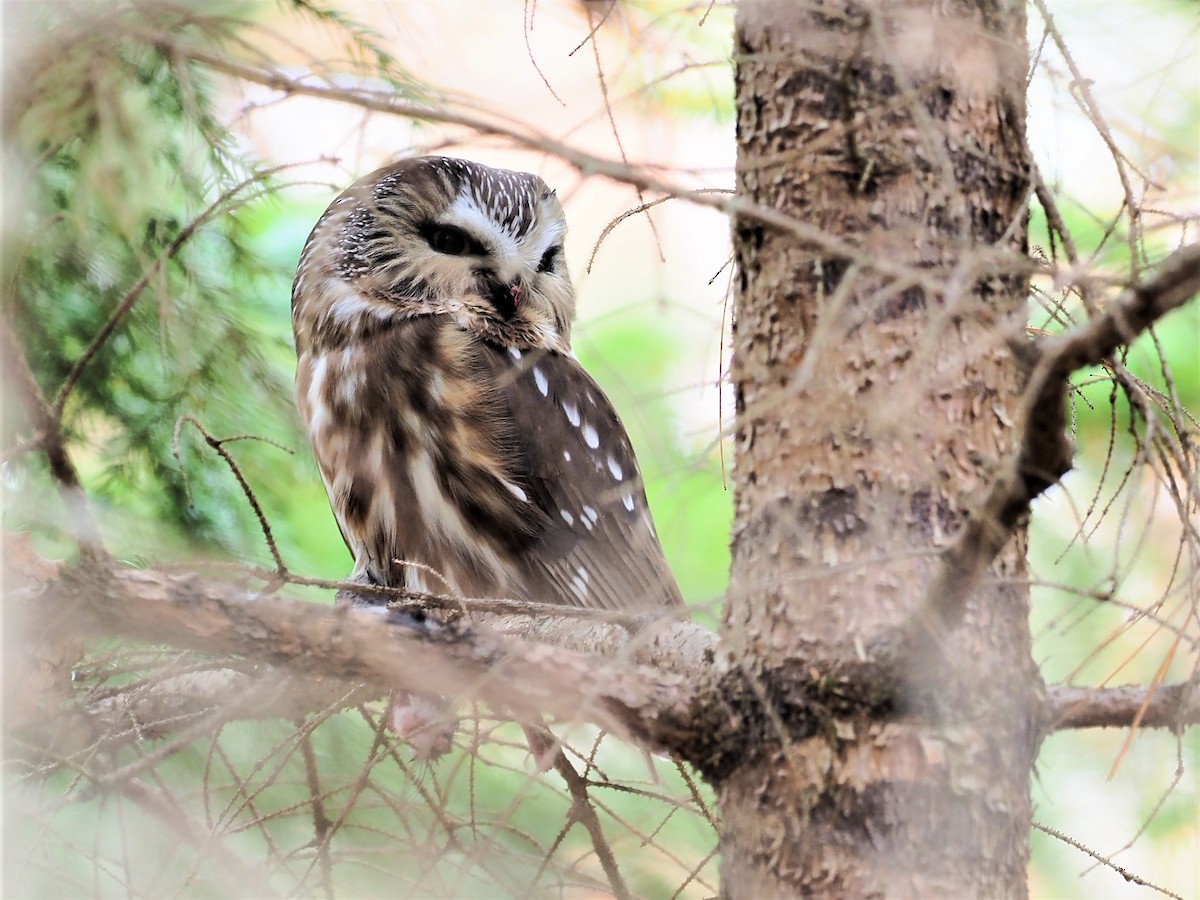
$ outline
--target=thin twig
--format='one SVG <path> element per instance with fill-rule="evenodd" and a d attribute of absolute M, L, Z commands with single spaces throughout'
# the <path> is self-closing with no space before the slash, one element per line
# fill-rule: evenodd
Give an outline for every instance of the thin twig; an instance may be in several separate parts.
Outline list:
<path fill-rule="evenodd" d="M 250 439 L 261 440 L 290 454 L 292 451 L 275 441 L 251 435 L 238 435 L 221 439 L 213 437 L 198 420 L 188 414 L 177 419 L 173 436 L 172 451 L 182 471 L 183 465 L 179 444 L 182 427 L 186 424 L 192 425 L 203 437 L 208 446 L 218 454 L 232 472 L 257 519 L 265 541 L 276 566 L 275 575 L 280 578 L 286 578 L 289 572 L 283 560 L 268 520 L 254 492 L 238 465 L 224 445 L 230 442 Z"/>
<path fill-rule="evenodd" d="M 320 869 L 322 889 L 327 900 L 333 900 L 334 894 L 332 875 L 332 863 L 329 844 L 332 822 L 326 814 L 315 753 L 313 749 L 311 732 L 305 732 L 300 740 L 310 801 L 314 831 L 314 845 Z M 302 723 L 297 723 L 298 729 L 302 728 Z"/>
<path fill-rule="evenodd" d="M 1033 828 L 1051 836 L 1076 849 L 1117 872 L 1128 882 L 1149 888 L 1175 900 L 1184 900 L 1181 896 L 1147 881 L 1120 866 L 1078 841 L 1053 828 L 1034 821 L 1032 824 Z"/>
<path fill-rule="evenodd" d="M 570 816 L 587 830 L 598 858 L 615 896 L 624 900 L 632 900 L 632 896 L 621 875 L 614 855 L 604 835 L 603 830 L 589 797 L 585 780 L 579 775 L 560 749 L 556 755 L 553 766 L 567 784 L 573 800 Z"/>
<path fill-rule="evenodd" d="M 227 190 L 196 217 L 188 223 L 128 290 L 109 317 L 79 357 L 61 384 L 51 409 L 55 421 L 60 420 L 66 401 L 87 367 L 111 337 L 118 325 L 134 306 L 151 281 L 194 235 L 202 227 L 214 218 L 243 189 L 266 180 L 292 164 L 283 164 L 259 172 Z"/>

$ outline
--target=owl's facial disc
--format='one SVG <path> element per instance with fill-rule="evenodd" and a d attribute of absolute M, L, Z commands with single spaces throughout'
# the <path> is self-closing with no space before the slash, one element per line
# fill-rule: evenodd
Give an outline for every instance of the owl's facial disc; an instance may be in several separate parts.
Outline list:
<path fill-rule="evenodd" d="M 423 157 L 396 163 L 358 181 L 333 202 L 311 235 L 300 266 L 294 298 L 298 328 L 321 330 L 331 342 L 379 323 L 426 315 L 453 315 L 459 326 L 501 346 L 568 350 L 576 300 L 563 255 L 566 220 L 556 196 L 537 175 L 492 168 L 468 161 L 439 157 Z"/>
<path fill-rule="evenodd" d="M 526 190 L 519 200 L 510 199 L 510 192 L 496 190 L 482 198 L 476 185 L 465 185 L 445 211 L 421 231 L 430 248 L 445 264 L 469 269 L 472 281 L 467 291 L 487 304 L 493 314 L 507 324 L 519 318 L 533 323 L 539 319 L 557 319 L 555 305 L 567 275 L 560 266 L 565 225 L 555 196 L 547 190 L 537 193 Z"/>

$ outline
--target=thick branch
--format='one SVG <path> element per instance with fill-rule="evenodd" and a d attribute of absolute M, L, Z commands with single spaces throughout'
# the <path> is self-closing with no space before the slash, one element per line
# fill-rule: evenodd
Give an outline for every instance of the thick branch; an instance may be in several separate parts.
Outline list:
<path fill-rule="evenodd" d="M 1155 689 L 1134 685 L 1105 688 L 1093 688 L 1057 685 L 1049 689 L 1047 700 L 1048 731 L 1077 728 L 1131 727 L 1136 721 L 1141 727 L 1161 727 L 1176 730 L 1200 724 L 1200 692 L 1188 683 L 1159 686 Z"/>
<path fill-rule="evenodd" d="M 659 669 L 524 641 L 469 624 L 419 625 L 407 617 L 326 607 L 263 595 L 193 575 L 174 575 L 148 570 L 92 570 L 66 573 L 23 600 L 46 613 L 125 637 L 213 653 L 242 656 L 291 668 L 309 678 L 316 676 L 443 693 L 484 702 L 519 718 L 546 714 L 561 720 L 589 722 L 656 747 L 678 748 L 697 726 L 697 700 L 705 695 L 701 672 L 688 678 Z"/>
<path fill-rule="evenodd" d="M 1122 345 L 1130 342 L 1153 323 L 1200 292 L 1200 245 L 1193 244 L 1176 251 L 1161 264 L 1153 277 L 1124 291 L 1105 311 L 1082 326 L 1038 345 L 1016 432 L 1019 445 L 1007 465 L 1000 470 L 986 499 L 942 557 L 941 567 L 930 588 L 924 610 L 917 616 L 917 625 L 937 633 L 957 620 L 967 596 L 987 567 L 1003 547 L 1034 499 L 1056 482 L 1071 468 L 1072 449 L 1066 437 L 1066 393 L 1069 375 L 1081 367 L 1099 363 Z M 1028 353 L 1028 345 L 1018 345 L 1017 353 Z"/>

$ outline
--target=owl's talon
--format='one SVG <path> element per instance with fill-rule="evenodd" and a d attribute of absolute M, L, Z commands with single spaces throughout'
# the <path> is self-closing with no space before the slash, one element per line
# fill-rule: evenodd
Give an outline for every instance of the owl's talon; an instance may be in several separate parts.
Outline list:
<path fill-rule="evenodd" d="M 392 607 L 387 610 L 387 620 L 388 624 L 406 628 L 426 635 L 431 634 L 435 631 L 436 624 L 428 615 L 424 609 L 412 607 Z"/>
<path fill-rule="evenodd" d="M 413 749 L 415 758 L 422 761 L 435 761 L 450 751 L 460 723 L 444 698 L 410 691 L 395 691 L 386 726 L 401 740 Z"/>
<path fill-rule="evenodd" d="M 341 589 L 335 595 L 335 607 L 348 607 L 357 609 L 368 608 L 381 608 L 386 606 L 386 598 L 367 594 L 362 594 L 349 589 Z"/>

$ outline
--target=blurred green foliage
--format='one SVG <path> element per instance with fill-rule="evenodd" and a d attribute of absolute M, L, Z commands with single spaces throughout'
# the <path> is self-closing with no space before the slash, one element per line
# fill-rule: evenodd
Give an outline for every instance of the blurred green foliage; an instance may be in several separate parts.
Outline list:
<path fill-rule="evenodd" d="M 234 154 L 228 133 L 214 120 L 212 78 L 198 67 L 170 59 L 115 20 L 78 28 L 51 5 L 39 11 L 44 29 L 57 29 L 69 45 L 40 68 L 23 96 L 14 140 L 27 170 L 21 245 L 7 247 L 6 261 L 12 272 L 7 311 L 42 391 L 52 400 L 88 346 L 147 272 L 150 281 L 81 374 L 65 405 L 64 427 L 88 491 L 104 509 L 104 528 L 118 555 L 153 554 L 164 546 L 206 548 L 242 556 L 255 539 L 253 517 L 228 472 L 211 455 L 190 453 L 194 440 L 185 437 L 183 469 L 172 455 L 175 421 L 192 414 L 215 434 L 258 433 L 294 446 L 298 437 L 290 407 L 287 283 L 278 259 L 263 258 L 255 242 L 263 226 L 243 205 L 261 200 L 273 183 Z M 8 466 L 5 527 L 51 530 L 39 460 L 27 459 Z M 301 480 L 301 463 L 263 444 L 246 456 L 248 471 L 281 475 L 261 484 L 264 493 L 286 495 L 289 482 Z M 172 23 L 200 43 L 227 32 L 177 21 Z M 168 259 L 171 243 L 216 203 L 212 216 Z"/>

